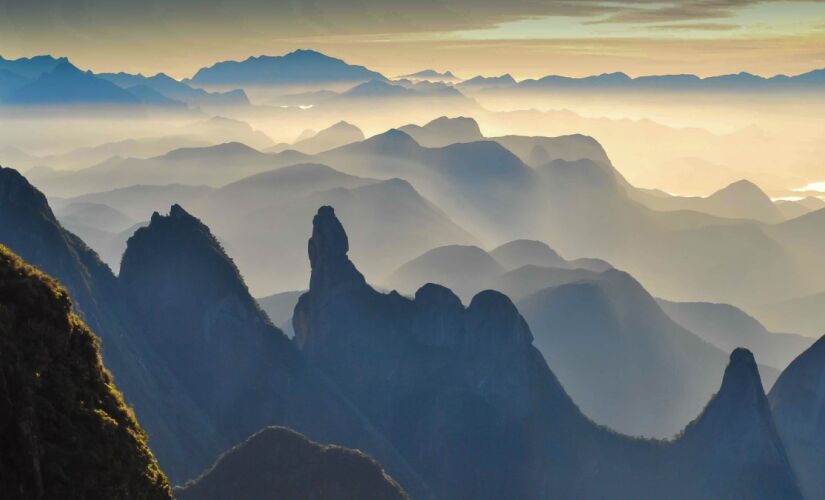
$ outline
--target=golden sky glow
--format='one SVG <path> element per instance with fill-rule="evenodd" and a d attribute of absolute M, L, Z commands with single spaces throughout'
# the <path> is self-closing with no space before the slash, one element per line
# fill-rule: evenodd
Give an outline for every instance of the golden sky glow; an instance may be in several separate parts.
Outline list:
<path fill-rule="evenodd" d="M 48 53 L 68 56 L 79 66 L 97 71 L 166 72 L 180 78 L 190 76 L 199 68 L 224 59 L 243 59 L 251 55 L 280 54 L 299 48 L 312 48 L 394 76 L 426 68 L 451 70 L 464 77 L 509 73 L 520 79 L 550 74 L 585 75 L 622 70 L 632 75 L 660 73 L 692 73 L 706 75 L 744 71 L 768 75 L 780 73 L 796 74 L 825 66 L 825 1 L 695 0 L 578 0 L 513 0 L 506 2 L 487 0 L 442 0 L 408 1 L 342 0 L 290 1 L 150 0 L 143 2 L 88 0 L 79 4 L 54 0 L 15 2 L 0 0 L 0 54 L 8 58 Z"/>

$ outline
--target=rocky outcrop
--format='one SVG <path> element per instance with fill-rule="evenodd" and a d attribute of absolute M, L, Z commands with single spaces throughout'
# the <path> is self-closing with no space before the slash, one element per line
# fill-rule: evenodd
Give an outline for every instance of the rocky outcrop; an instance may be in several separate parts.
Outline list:
<path fill-rule="evenodd" d="M 532 344 L 532 332 L 507 296 L 489 290 L 475 296 L 466 310 L 452 291 L 436 285 L 422 286 L 413 299 L 377 292 L 366 283 L 347 256 L 348 239 L 332 208 L 322 206 L 314 220 L 309 247 L 312 275 L 310 290 L 299 299 L 293 319 L 295 334 L 309 365 L 325 373 L 402 454 L 440 498 L 741 498 L 799 498 L 799 493 L 773 425 L 753 358 L 747 351 L 734 351 L 719 395 L 711 401 L 703 415 L 674 442 L 629 439 L 595 425 L 581 414 Z"/>
<path fill-rule="evenodd" d="M 171 494 L 166 477 L 161 471 L 147 444 L 147 439 L 101 361 L 98 351 L 98 341 L 86 325 L 74 312 L 67 291 L 52 279 L 26 264 L 4 246 L 0 244 L 0 497 L 7 499 L 96 498 L 170 499 Z"/>
<path fill-rule="evenodd" d="M 684 461 L 694 468 L 699 482 L 693 486 L 697 494 L 706 491 L 725 492 L 737 498 L 800 498 L 799 491 L 784 447 L 777 431 L 753 355 L 746 349 L 738 348 L 732 352 L 719 391 L 711 400 L 701 415 L 684 430 L 683 434 L 676 444 L 677 450 L 684 455 Z"/>
<path fill-rule="evenodd" d="M 175 491 L 177 500 L 232 500 L 240 498 L 251 500 L 303 499 L 308 500 L 402 500 L 408 498 L 402 488 L 371 458 L 358 451 L 337 446 L 328 446 L 317 443 L 296 432 L 284 427 L 268 427 L 252 436 L 243 443 L 225 453 L 210 470 L 196 480 Z"/>

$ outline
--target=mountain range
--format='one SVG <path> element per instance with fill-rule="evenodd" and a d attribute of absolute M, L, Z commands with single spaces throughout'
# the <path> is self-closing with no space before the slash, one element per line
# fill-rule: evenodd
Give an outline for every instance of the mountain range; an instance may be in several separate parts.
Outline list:
<path fill-rule="evenodd" d="M 530 328 L 507 297 L 491 290 L 477 294 L 465 310 L 456 296 L 444 287 L 428 284 L 417 291 L 414 300 L 373 290 L 347 257 L 348 238 L 331 207 L 322 207 L 315 218 L 308 250 L 313 271 L 309 291 L 299 299 L 293 319 L 296 342 L 311 364 L 319 367 L 394 442 L 440 496 L 480 498 L 570 496 L 581 498 L 633 498 L 644 496 L 679 498 L 712 497 L 800 497 L 788 461 L 776 431 L 752 354 L 745 350 L 733 351 L 720 388 L 700 416 L 674 442 L 633 441 L 595 426 L 580 413 L 532 344 Z"/>
<path fill-rule="evenodd" d="M 173 484 L 196 477 L 224 452 L 267 425 L 287 424 L 316 439 L 347 445 L 373 453 L 411 493 L 420 493 L 422 487 L 403 460 L 337 392 L 304 365 L 301 356 L 284 335 L 271 324 L 248 293 L 235 268 L 207 228 L 177 205 L 166 216 L 154 215 L 148 227 L 138 230 L 128 243 L 118 278 L 76 237 L 59 226 L 44 197 L 11 168 L 0 171 L 0 241 L 66 283 L 81 315 L 102 338 L 104 359 L 149 436 L 150 445 Z M 180 289 L 197 290 L 198 295 L 175 293 Z M 205 384 L 199 377 L 208 375 L 213 383 Z"/>
<path fill-rule="evenodd" d="M 233 265 L 206 227 L 177 205 L 168 216 L 153 215 L 149 226 L 135 232 L 109 296 L 120 298 L 126 328 L 103 335 L 105 361 L 113 344 L 141 341 L 135 359 L 178 386 L 171 392 L 150 392 L 176 398 L 174 402 L 160 407 L 160 422 L 142 405 L 135 405 L 137 415 L 150 434 L 150 444 L 170 477 L 191 478 L 218 457 L 183 444 L 209 436 L 226 450 L 267 425 L 289 423 L 315 440 L 357 447 L 372 454 L 414 498 L 460 498 L 469 494 L 477 498 L 572 496 L 584 498 L 636 498 L 643 494 L 676 498 L 800 497 L 783 448 L 778 438 L 752 355 L 743 349 L 732 354 L 719 391 L 696 420 L 673 442 L 633 440 L 594 425 L 579 411 L 532 344 L 534 335 L 509 298 L 492 290 L 476 295 L 466 309 L 449 289 L 430 284 L 417 291 L 414 300 L 373 290 L 348 258 L 348 238 L 331 208 L 318 209 L 308 249 L 312 271 L 309 290 L 299 299 L 292 322 L 296 338 L 290 342 L 259 311 Z M 41 238 L 46 226 L 70 239 L 53 218 L 44 198 L 14 172 L 4 169 L 2 238 L 34 256 L 50 248 L 24 246 L 25 236 Z M 20 222 L 35 215 L 51 223 L 36 230 Z M 139 388 L 126 372 L 114 370 L 120 383 Z M 159 432 L 163 425 L 176 425 L 176 433 L 164 435 Z M 128 402 L 141 392 L 124 391 Z M 99 277 L 85 280 L 94 291 Z M 43 265 L 61 269 L 46 258 Z"/>

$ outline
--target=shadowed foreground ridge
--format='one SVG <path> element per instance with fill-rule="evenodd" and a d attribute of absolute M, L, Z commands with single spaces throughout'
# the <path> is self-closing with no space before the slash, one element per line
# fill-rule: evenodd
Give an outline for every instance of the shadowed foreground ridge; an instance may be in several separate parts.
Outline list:
<path fill-rule="evenodd" d="M 196 481 L 177 489 L 175 495 L 178 500 L 230 500 L 239 498 L 261 500 L 292 499 L 315 500 L 400 500 L 408 498 L 400 486 L 384 472 L 379 464 L 359 451 L 337 446 L 321 445 L 288 428 L 280 427 L 268 427 L 252 436 L 246 441 L 224 454 L 212 468 Z"/>
<path fill-rule="evenodd" d="M 145 435 L 102 364 L 98 351 L 98 341 L 79 317 L 75 315 L 67 292 L 57 282 L 28 265 L 4 246 L 0 245 L 0 497 L 5 499 L 76 498 L 104 498 L 167 499 L 171 497 L 166 477 L 159 468 L 147 444 Z"/>
<path fill-rule="evenodd" d="M 292 318 L 297 341 L 310 366 L 323 371 L 393 444 L 439 498 L 522 499 L 571 498 L 599 499 L 676 498 L 682 499 L 801 498 L 783 446 L 777 435 L 753 356 L 745 349 L 734 350 L 720 388 L 700 416 L 674 441 L 631 439 L 594 424 L 577 408 L 535 347 L 530 329 L 508 297 L 490 290 L 477 294 L 466 309 L 452 291 L 439 285 L 425 284 L 411 300 L 396 293 L 382 294 L 370 287 L 349 259 L 347 235 L 331 207 L 321 207 L 314 219 L 309 254 L 312 270 L 310 290 L 300 297 Z"/>

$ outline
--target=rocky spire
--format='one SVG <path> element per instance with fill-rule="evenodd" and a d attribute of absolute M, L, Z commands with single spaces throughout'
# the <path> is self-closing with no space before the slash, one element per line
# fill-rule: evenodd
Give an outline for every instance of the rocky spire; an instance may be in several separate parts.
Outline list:
<path fill-rule="evenodd" d="M 312 271 L 310 285 L 310 291 L 328 290 L 337 287 L 351 284 L 356 285 L 365 284 L 365 279 L 348 258 L 347 254 L 349 250 L 348 240 L 345 230 L 335 214 L 333 207 L 329 206 L 321 206 L 313 219 L 313 232 L 308 244 L 308 253 Z"/>
<path fill-rule="evenodd" d="M 738 348 L 731 353 L 729 363 L 725 371 L 719 392 L 713 397 L 701 415 L 686 428 L 681 444 L 697 453 L 712 453 L 717 463 L 739 468 L 739 474 L 753 473 L 758 467 L 770 466 L 776 473 L 772 475 L 765 475 L 760 486 L 766 491 L 782 491 L 795 498 L 798 492 L 785 449 L 779 437 L 761 381 L 754 357 L 748 349 Z M 735 470 L 729 470 L 727 474 L 735 474 Z"/>

